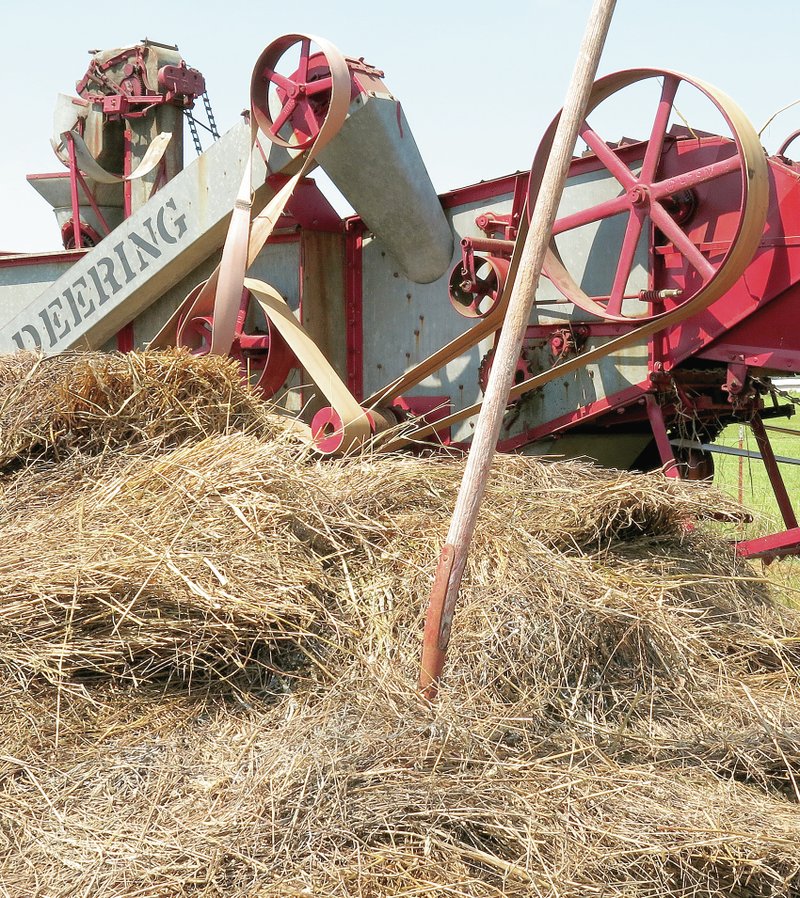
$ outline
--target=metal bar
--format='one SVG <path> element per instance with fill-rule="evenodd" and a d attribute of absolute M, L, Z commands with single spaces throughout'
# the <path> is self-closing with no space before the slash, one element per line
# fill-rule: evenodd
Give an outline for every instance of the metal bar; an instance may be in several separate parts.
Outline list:
<path fill-rule="evenodd" d="M 80 227 L 80 209 L 78 193 L 78 185 L 77 176 L 78 170 L 74 143 L 70 134 L 68 132 L 67 137 L 68 151 L 70 167 L 70 187 L 72 211 L 73 245 L 74 249 L 80 249 L 82 245 Z"/>
<path fill-rule="evenodd" d="M 706 443 L 700 443 L 689 440 L 681 439 L 675 439 L 670 441 L 671 445 L 680 448 L 691 448 L 710 452 L 716 454 L 759 460 L 763 460 L 763 455 L 759 452 L 733 447 L 729 447 Z M 800 465 L 800 458 L 796 458 L 783 456 L 774 456 L 776 462 L 783 464 Z"/>
<path fill-rule="evenodd" d="M 348 389 L 361 401 L 363 397 L 363 283 L 362 260 L 363 231 L 360 223 L 350 220 L 345 226 L 345 304 L 346 326 L 347 380 Z"/>
<path fill-rule="evenodd" d="M 76 175 L 86 197 L 97 218 L 105 232 L 104 236 L 110 235 L 111 230 L 96 201 L 80 171 L 76 169 Z"/>
<path fill-rule="evenodd" d="M 662 463 L 665 475 L 671 478 L 681 478 L 677 463 L 667 431 L 662 409 L 652 394 L 647 394 L 645 397 L 647 414 Z"/>
<path fill-rule="evenodd" d="M 785 531 L 758 538 L 737 542 L 736 547 L 736 553 L 741 557 L 752 559 L 761 559 L 767 564 L 776 559 L 790 555 L 800 554 L 800 528 L 792 528 Z"/>
<path fill-rule="evenodd" d="M 756 414 L 751 420 L 750 424 L 760 451 L 782 516 L 787 529 L 797 528 L 798 524 L 786 486 L 777 464 L 769 439 L 760 416 Z"/>
<path fill-rule="evenodd" d="M 555 236 L 569 230 L 575 229 L 600 220 L 620 214 L 630 209 L 630 204 L 625 193 L 621 195 L 599 203 L 589 208 L 562 217 L 554 224 L 553 235 Z"/>
<path fill-rule="evenodd" d="M 474 250 L 480 252 L 494 252 L 511 254 L 513 250 L 515 241 L 511 240 L 472 237 L 464 238 L 461 242 L 463 247 L 470 247 Z"/>
<path fill-rule="evenodd" d="M 737 154 L 728 159 L 718 162 L 672 177 L 660 182 L 653 183 L 650 187 L 650 193 L 653 199 L 659 200 L 672 195 L 682 190 L 690 188 L 738 170 L 741 166 L 741 160 Z"/>
<path fill-rule="evenodd" d="M 800 436 L 800 431 L 788 428 L 785 428 L 774 425 L 764 425 L 764 429 L 768 431 L 780 433 L 790 435 L 796 436 Z"/>
<path fill-rule="evenodd" d="M 123 165 L 123 175 L 127 178 L 123 182 L 123 201 L 124 205 L 123 214 L 126 219 L 132 215 L 132 186 L 130 180 L 126 180 L 134 167 L 132 158 L 133 148 L 133 137 L 131 128 L 126 126 L 123 133 L 124 160 Z M 128 352 L 133 350 L 135 341 L 133 318 L 123 324 L 115 335 L 116 344 L 118 352 Z"/>

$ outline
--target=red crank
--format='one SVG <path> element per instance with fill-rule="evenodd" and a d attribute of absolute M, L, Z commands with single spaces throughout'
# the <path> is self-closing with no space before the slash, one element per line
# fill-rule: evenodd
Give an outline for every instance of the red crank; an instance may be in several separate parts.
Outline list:
<path fill-rule="evenodd" d="M 720 91 L 696 79 L 668 71 L 641 69 L 613 74 L 596 82 L 587 112 L 591 113 L 605 100 L 625 87 L 652 79 L 662 79 L 660 97 L 643 157 L 622 159 L 626 148 L 609 145 L 585 119 L 579 133 L 599 163 L 618 183 L 622 192 L 610 199 L 557 218 L 553 228 L 554 239 L 544 265 L 545 272 L 564 296 L 586 311 L 610 321 L 652 320 L 705 293 L 715 299 L 731 287 L 753 256 L 761 238 L 768 199 L 768 181 L 763 163 L 763 152 L 757 134 L 737 105 Z M 623 214 L 627 219 L 618 252 L 618 260 L 606 295 L 588 295 L 570 274 L 557 249 L 558 235 Z M 707 99 L 728 125 L 731 139 L 727 144 L 704 142 L 705 135 L 683 128 L 678 139 L 667 130 L 680 84 L 688 84 Z M 643 301 L 639 290 L 629 292 L 628 283 L 636 261 L 646 248 L 652 255 L 670 256 L 671 283 L 667 292 L 670 302 L 654 304 Z M 703 207 L 712 189 L 714 201 L 705 205 L 716 216 L 727 215 L 735 222 L 735 237 L 724 246 L 703 245 L 709 214 Z M 531 174 L 529 210 L 533 206 L 559 118 L 555 118 L 539 147 Z"/>
<path fill-rule="evenodd" d="M 250 321 L 260 313 L 258 305 L 253 303 L 250 292 L 244 288 L 236 323 L 234 338 L 229 355 L 238 361 L 243 377 L 267 399 L 275 395 L 285 382 L 291 370 L 298 365 L 294 354 L 284 339 L 264 315 L 261 324 L 253 326 Z M 179 322 L 178 329 L 182 336 L 181 344 L 190 347 L 193 355 L 204 355 L 210 351 L 213 328 L 213 315 L 206 315 Z M 203 287 L 200 283 L 187 298 L 189 306 Z M 245 328 L 253 327 L 254 332 L 248 333 Z"/>

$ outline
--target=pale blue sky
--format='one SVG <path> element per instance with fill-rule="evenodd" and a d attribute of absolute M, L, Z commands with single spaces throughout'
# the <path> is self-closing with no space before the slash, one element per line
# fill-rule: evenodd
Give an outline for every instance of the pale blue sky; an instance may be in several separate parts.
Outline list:
<path fill-rule="evenodd" d="M 561 104 L 591 4 L 590 0 L 534 0 L 502 3 L 434 2 L 333 3 L 308 0 L 251 3 L 238 0 L 187 3 L 140 0 L 131 4 L 92 4 L 73 12 L 60 0 L 41 0 L 34 4 L 4 4 L 2 72 L 5 128 L 0 148 L 0 250 L 36 251 L 60 248 L 53 212 L 25 181 L 25 173 L 59 170 L 49 142 L 56 93 L 72 93 L 88 62 L 87 49 L 126 45 L 144 37 L 178 45 L 188 63 L 203 71 L 221 131 L 233 125 L 247 102 L 251 68 L 264 46 L 283 33 L 306 30 L 332 40 L 346 55 L 361 56 L 386 72 L 386 84 L 400 98 L 437 190 L 442 191 L 528 167 L 543 130 Z M 619 0 L 600 69 L 601 73 L 642 66 L 671 68 L 703 78 L 728 92 L 759 128 L 774 110 L 800 97 L 798 50 L 800 16 L 796 4 L 777 0 L 763 3 Z M 604 121 L 606 138 L 645 136 L 654 107 L 647 99 L 632 95 Z M 800 126 L 799 107 L 781 116 L 763 137 L 767 148 L 773 151 L 786 134 Z M 705 127 L 700 115 L 688 101 L 684 112 L 695 127 Z"/>

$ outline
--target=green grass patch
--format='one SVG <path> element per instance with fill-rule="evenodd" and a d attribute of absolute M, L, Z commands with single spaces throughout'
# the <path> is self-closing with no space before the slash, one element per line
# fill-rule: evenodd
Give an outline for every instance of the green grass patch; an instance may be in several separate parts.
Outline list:
<path fill-rule="evenodd" d="M 764 463 L 759 458 L 744 458 L 714 453 L 715 485 L 736 498 L 740 498 L 742 503 L 753 515 L 753 521 L 738 528 L 737 538 L 744 539 L 759 537 L 785 528 Z M 790 557 L 773 563 L 766 568 L 767 576 L 781 591 L 789 604 L 800 606 L 800 557 Z M 751 430 L 746 426 L 732 425 L 724 430 L 717 443 L 724 446 L 738 448 L 740 443 L 745 450 L 757 453 L 758 447 Z M 800 459 L 800 437 L 767 431 L 775 455 Z M 800 515 L 800 466 L 782 463 L 779 467 L 796 512 Z M 800 423 L 778 419 L 774 424 L 800 430 Z"/>

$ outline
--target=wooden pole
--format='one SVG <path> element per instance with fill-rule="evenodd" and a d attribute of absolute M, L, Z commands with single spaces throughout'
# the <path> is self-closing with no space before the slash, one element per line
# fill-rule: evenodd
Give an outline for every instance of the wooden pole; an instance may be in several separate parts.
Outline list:
<path fill-rule="evenodd" d="M 595 0 L 588 22 L 537 199 L 503 325 L 446 542 L 440 557 L 427 614 L 419 684 L 422 694 L 430 700 L 435 698 L 444 664 L 457 598 L 470 544 L 506 407 L 548 244 L 578 133 L 582 122 L 615 6 L 616 0 Z"/>

